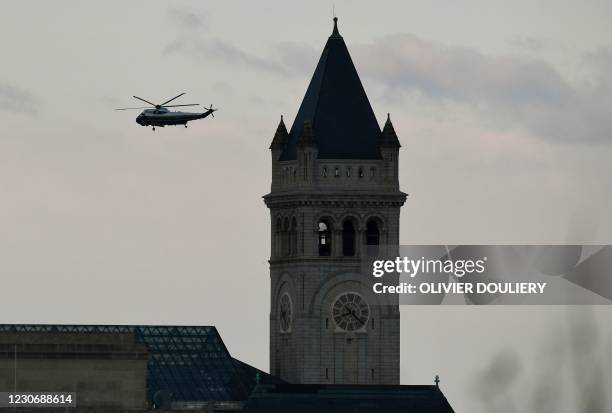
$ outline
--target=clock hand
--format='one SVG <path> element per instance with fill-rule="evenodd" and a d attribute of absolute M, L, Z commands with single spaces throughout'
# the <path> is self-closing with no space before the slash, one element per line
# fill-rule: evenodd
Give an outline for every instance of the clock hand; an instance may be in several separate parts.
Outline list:
<path fill-rule="evenodd" d="M 350 315 L 354 318 L 359 321 L 361 325 L 365 324 L 365 323 L 361 318 L 357 317 L 353 311 L 351 311 Z"/>

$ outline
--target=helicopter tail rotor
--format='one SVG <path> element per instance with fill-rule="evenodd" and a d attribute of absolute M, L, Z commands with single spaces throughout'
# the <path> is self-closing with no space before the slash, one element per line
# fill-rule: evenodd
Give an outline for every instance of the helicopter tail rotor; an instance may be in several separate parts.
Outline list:
<path fill-rule="evenodd" d="M 207 108 L 206 111 L 200 114 L 199 118 L 205 118 L 209 115 L 212 115 L 214 118 L 214 111 L 218 110 L 216 109 L 214 109 L 211 104 L 210 108 Z"/>

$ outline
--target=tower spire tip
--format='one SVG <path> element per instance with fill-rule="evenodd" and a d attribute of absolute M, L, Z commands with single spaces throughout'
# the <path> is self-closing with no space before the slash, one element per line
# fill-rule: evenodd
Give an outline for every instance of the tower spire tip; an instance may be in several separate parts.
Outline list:
<path fill-rule="evenodd" d="M 333 20 L 334 24 L 333 31 L 332 35 L 339 36 L 338 26 L 337 25 L 338 19 L 334 14 Z"/>

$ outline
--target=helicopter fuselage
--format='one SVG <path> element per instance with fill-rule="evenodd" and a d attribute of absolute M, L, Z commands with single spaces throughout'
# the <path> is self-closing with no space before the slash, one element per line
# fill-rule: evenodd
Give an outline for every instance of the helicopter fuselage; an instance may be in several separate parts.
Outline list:
<path fill-rule="evenodd" d="M 172 125 L 187 125 L 187 122 L 205 118 L 214 112 L 214 109 L 209 109 L 202 113 L 198 113 L 175 111 L 169 111 L 163 107 L 158 109 L 146 109 L 136 118 L 136 122 L 140 125 L 145 126 L 162 127 Z"/>

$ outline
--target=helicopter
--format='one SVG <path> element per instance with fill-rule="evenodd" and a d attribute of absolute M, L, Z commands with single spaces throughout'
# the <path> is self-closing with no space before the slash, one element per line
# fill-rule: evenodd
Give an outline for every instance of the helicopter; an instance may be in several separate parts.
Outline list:
<path fill-rule="evenodd" d="M 134 98 L 149 104 L 154 108 L 144 107 L 118 108 L 114 110 L 121 110 L 144 109 L 140 115 L 136 118 L 136 122 L 142 126 L 151 126 L 154 132 L 156 126 L 163 127 L 169 125 L 184 125 L 187 129 L 187 122 L 205 118 L 209 115 L 215 116 L 213 113 L 218 109 L 213 109 L 212 104 L 205 112 L 201 113 L 174 111 L 170 111 L 166 108 L 173 107 L 198 106 L 198 104 L 183 104 L 169 105 L 167 104 L 184 95 L 186 93 L 182 93 L 160 104 L 155 104 L 137 96 L 133 96 Z"/>

